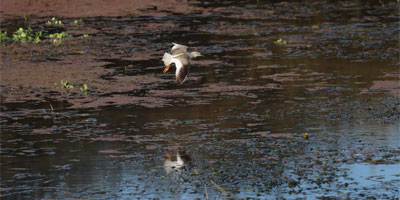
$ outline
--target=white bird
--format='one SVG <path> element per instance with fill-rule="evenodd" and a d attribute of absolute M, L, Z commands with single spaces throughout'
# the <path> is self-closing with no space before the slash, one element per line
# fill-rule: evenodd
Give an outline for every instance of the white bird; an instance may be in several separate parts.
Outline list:
<path fill-rule="evenodd" d="M 190 163 L 192 159 L 191 158 L 186 152 L 181 150 L 182 151 L 178 151 L 176 155 L 176 159 L 173 159 L 171 155 L 167 152 L 165 152 L 167 157 L 167 160 L 165 160 L 164 165 L 164 170 L 165 170 L 167 174 L 176 173 L 180 173 L 180 169 Z"/>
<path fill-rule="evenodd" d="M 182 84 L 186 79 L 187 75 L 189 72 L 189 59 L 197 57 L 202 55 L 200 53 L 195 51 L 190 53 L 187 51 L 188 47 L 184 45 L 173 43 L 174 46 L 173 46 L 171 50 L 171 54 L 167 53 L 165 53 L 162 60 L 164 64 L 166 67 L 163 72 L 166 73 L 169 69 L 171 64 L 175 62 L 176 70 L 176 79 L 179 84 Z"/>

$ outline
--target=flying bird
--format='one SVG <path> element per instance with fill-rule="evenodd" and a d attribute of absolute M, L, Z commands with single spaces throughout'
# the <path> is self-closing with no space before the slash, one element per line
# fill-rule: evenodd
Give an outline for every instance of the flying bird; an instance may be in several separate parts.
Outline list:
<path fill-rule="evenodd" d="M 174 46 L 173 46 L 171 50 L 171 54 L 167 53 L 165 53 L 162 60 L 164 64 L 166 67 L 162 73 L 166 73 L 169 69 L 172 63 L 174 63 L 176 67 L 176 79 L 179 84 L 183 84 L 183 83 L 186 79 L 187 75 L 189 72 L 189 64 L 190 66 L 189 60 L 202 55 L 198 52 L 194 51 L 193 52 L 189 52 L 187 51 L 188 47 L 184 45 L 173 43 Z"/>

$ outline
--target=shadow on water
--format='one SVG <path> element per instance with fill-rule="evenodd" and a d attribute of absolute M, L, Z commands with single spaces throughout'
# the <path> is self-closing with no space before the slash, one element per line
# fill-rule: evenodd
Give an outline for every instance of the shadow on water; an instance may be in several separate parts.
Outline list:
<path fill-rule="evenodd" d="M 122 82 L 110 91 L 90 96 L 79 104 L 66 98 L 53 100 L 1 103 L 1 199 L 50 198 L 146 198 L 174 199 L 277 198 L 399 198 L 399 136 L 398 31 L 398 3 L 392 2 L 383 6 L 373 0 L 362 6 L 359 1 L 334 2 L 326 1 L 312 3 L 269 1 L 200 1 L 191 4 L 200 10 L 187 16 L 172 12 L 164 17 L 106 17 L 85 19 L 85 28 L 97 31 L 93 39 L 100 47 L 94 50 L 97 61 L 103 62 L 107 73 L 101 74 L 99 80 L 111 85 Z M 172 42 L 187 44 L 203 53 L 204 57 L 193 61 L 188 81 L 183 85 L 176 85 L 173 74 L 162 74 L 161 54 L 169 50 Z M 277 39 L 283 39 L 287 44 L 276 44 Z"/>

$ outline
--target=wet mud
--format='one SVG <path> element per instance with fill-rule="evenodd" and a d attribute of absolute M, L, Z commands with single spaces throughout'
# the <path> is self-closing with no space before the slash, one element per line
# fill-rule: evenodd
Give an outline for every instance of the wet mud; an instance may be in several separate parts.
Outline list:
<path fill-rule="evenodd" d="M 399 100 L 399 5 L 397 1 L 180 1 L 156 2 L 122 1 L 100 2 L 87 1 L 51 2 L 11 1 L 3 0 L 0 7 L 1 28 L 10 34 L 20 27 L 29 27 L 46 35 L 64 30 L 69 36 L 56 45 L 49 38 L 43 37 L 41 43 L 1 43 L 0 121 L 1 125 L 1 172 L 0 195 L 2 199 L 131 199 L 135 198 L 150 199 L 327 199 L 356 199 L 361 198 L 398 199 L 400 179 Z M 183 85 L 177 84 L 173 72 L 163 73 L 162 55 L 171 49 L 172 42 L 188 45 L 205 56 L 193 60 L 188 79 Z M 44 25 L 53 15 L 62 20 L 63 26 L 52 27 Z M 63 80 L 75 88 L 63 87 Z M 20 6 L 30 2 L 31 6 Z"/>

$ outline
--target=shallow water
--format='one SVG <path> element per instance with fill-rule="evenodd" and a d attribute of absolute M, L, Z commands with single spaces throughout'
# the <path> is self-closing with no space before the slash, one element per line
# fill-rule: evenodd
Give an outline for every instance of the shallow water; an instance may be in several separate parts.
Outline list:
<path fill-rule="evenodd" d="M 102 85 L 93 82 L 87 96 L 74 94 L 58 99 L 44 92 L 42 100 L 13 102 L 4 97 L 1 107 L 1 199 L 56 198 L 128 199 L 137 198 L 181 199 L 272 198 L 399 198 L 400 173 L 398 169 L 400 156 L 399 125 L 399 83 L 398 4 L 392 1 L 384 6 L 372 1 L 363 6 L 354 0 L 343 4 L 322 1 L 314 3 L 230 2 L 201 1 L 190 3 L 200 11 L 185 15 L 169 12 L 165 17 L 153 16 L 101 17 L 83 19 L 85 27 L 71 28 L 72 42 L 66 42 L 62 53 L 40 54 L 38 60 L 56 57 L 62 60 L 71 55 L 70 44 L 80 35 L 74 32 L 93 31 L 91 38 L 81 44 L 89 54 L 94 56 L 93 62 L 105 62 L 101 67 L 108 70 L 96 78 Z M 175 84 L 173 73 L 162 74 L 163 67 L 160 58 L 170 47 L 171 42 L 187 44 L 205 55 L 194 61 L 187 81 L 182 85 Z M 187 165 L 168 174 L 163 167 L 168 152 L 174 158 L 178 149 L 185 150 L 192 159 Z M 288 42 L 284 45 L 273 43 L 281 38 Z M 1 26 L 12 27 L 12 23 L 7 21 Z M 9 63 L 8 57 L 3 59 L 3 63 Z M 73 59 L 67 61 L 80 65 Z"/>

